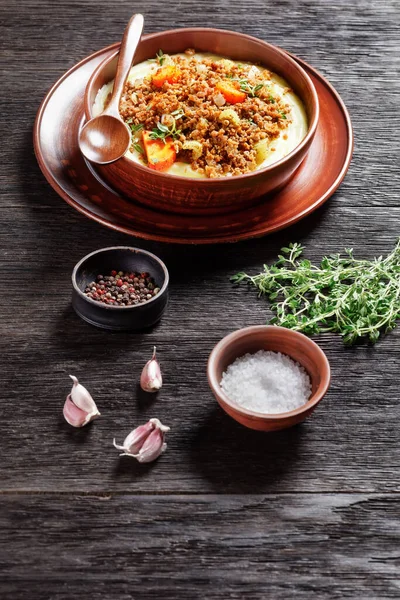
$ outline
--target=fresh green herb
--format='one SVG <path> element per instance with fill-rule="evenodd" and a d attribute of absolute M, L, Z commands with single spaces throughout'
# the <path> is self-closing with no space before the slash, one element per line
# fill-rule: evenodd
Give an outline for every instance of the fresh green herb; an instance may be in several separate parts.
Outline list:
<path fill-rule="evenodd" d="M 256 125 L 255 121 L 252 119 L 250 118 L 246 120 L 252 125 Z"/>
<path fill-rule="evenodd" d="M 346 257 L 336 254 L 323 258 L 319 266 L 314 265 L 308 260 L 300 259 L 304 247 L 295 243 L 281 249 L 282 254 L 272 266 L 264 265 L 264 271 L 254 277 L 241 272 L 231 278 L 234 283 L 245 281 L 259 289 L 259 295 L 266 295 L 273 303 L 271 308 L 276 314 L 271 323 L 309 334 L 315 334 L 323 332 L 335 332 L 341 335 L 345 343 L 352 344 L 358 339 L 367 338 L 374 344 L 381 334 L 393 329 L 400 318 L 400 238 L 393 250 L 385 259 L 381 256 L 372 260 L 359 260 L 354 258 L 352 249 L 346 249 Z"/>
<path fill-rule="evenodd" d="M 161 49 L 159 49 L 159 50 L 156 54 L 156 59 L 160 65 L 161 66 L 162 66 L 166 58 L 166 57 Z"/>
<path fill-rule="evenodd" d="M 247 79 L 236 77 L 231 74 L 229 74 L 225 77 L 234 81 L 238 81 L 240 86 L 241 91 L 243 91 L 249 95 L 251 97 L 256 97 L 258 93 L 264 86 L 264 84 L 257 84 L 253 86 L 249 83 Z"/>
<path fill-rule="evenodd" d="M 138 143 L 133 143 L 133 148 L 139 153 L 144 155 L 145 154 L 144 150 L 140 144 Z"/>
<path fill-rule="evenodd" d="M 273 104 L 275 103 L 275 100 L 273 96 L 271 94 L 269 97 L 269 102 Z"/>
<path fill-rule="evenodd" d="M 135 134 L 142 130 L 143 128 L 143 124 L 139 123 L 140 124 L 133 124 L 129 118 L 126 122 L 129 126 L 133 134 Z"/>
<path fill-rule="evenodd" d="M 181 134 L 181 130 L 176 129 L 176 123 L 174 118 L 174 124 L 170 127 L 168 127 L 159 122 L 155 128 L 151 132 L 149 137 L 154 140 L 160 139 L 166 144 L 166 138 L 169 137 L 178 138 Z"/>
<path fill-rule="evenodd" d="M 240 83 L 240 89 L 245 92 L 251 97 L 256 97 L 258 92 L 264 87 L 264 84 L 259 84 L 252 86 L 246 81 L 242 80 Z"/>
<path fill-rule="evenodd" d="M 287 118 L 287 117 L 286 113 L 282 112 L 280 113 L 282 118 L 282 119 L 286 120 Z"/>

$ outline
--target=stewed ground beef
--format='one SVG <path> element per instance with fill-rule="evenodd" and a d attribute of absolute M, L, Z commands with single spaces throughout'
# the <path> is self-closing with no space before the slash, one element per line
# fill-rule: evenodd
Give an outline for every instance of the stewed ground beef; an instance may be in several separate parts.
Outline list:
<path fill-rule="evenodd" d="M 291 108 L 283 99 L 271 92 L 271 73 L 263 68 L 235 63 L 226 59 L 218 60 L 211 58 L 193 58 L 194 50 L 186 50 L 186 57 L 165 55 L 157 59 L 159 67 L 155 74 L 159 73 L 166 65 L 175 68 L 179 71 L 179 80 L 175 82 L 166 81 L 157 87 L 153 81 L 153 75 L 127 83 L 120 104 L 120 112 L 124 120 L 135 126 L 142 126 L 144 130 L 153 131 L 159 123 L 169 126 L 175 124 L 176 133 L 173 137 L 178 161 L 189 162 L 193 168 L 208 177 L 218 177 L 226 175 L 239 175 L 257 169 L 257 143 L 266 138 L 272 141 L 278 137 L 291 121 Z M 217 87 L 227 83 L 239 91 L 244 99 L 230 103 Z M 199 142 L 194 145 L 201 149 L 201 153 L 184 147 L 188 141 Z M 139 132 L 135 141 L 141 144 Z M 179 114 L 175 120 L 171 113 Z"/>

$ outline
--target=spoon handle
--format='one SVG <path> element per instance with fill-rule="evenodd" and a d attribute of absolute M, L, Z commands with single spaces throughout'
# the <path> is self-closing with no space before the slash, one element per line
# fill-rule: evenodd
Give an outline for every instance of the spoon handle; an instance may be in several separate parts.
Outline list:
<path fill-rule="evenodd" d="M 125 83 L 130 70 L 135 53 L 141 37 L 144 23 L 143 15 L 138 13 L 132 16 L 126 27 L 123 37 L 119 53 L 117 67 L 112 95 L 110 102 L 105 112 L 119 117 L 119 103 Z"/>

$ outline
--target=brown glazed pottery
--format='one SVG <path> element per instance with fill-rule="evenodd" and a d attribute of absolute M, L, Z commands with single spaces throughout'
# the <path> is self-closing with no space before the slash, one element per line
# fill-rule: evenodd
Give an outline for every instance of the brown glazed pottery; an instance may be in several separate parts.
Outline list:
<path fill-rule="evenodd" d="M 72 275 L 72 305 L 76 313 L 85 321 L 100 328 L 116 331 L 139 331 L 151 327 L 160 320 L 167 306 L 168 297 L 169 273 L 163 261 L 155 255 L 145 250 L 137 248 L 124 246 L 102 248 L 83 257 L 75 266 Z M 149 272 L 160 289 L 159 293 L 149 300 L 139 304 L 127 306 L 106 305 L 87 296 L 84 291 L 88 284 L 94 281 L 99 274 L 108 275 L 114 269 L 132 272 Z"/>
<path fill-rule="evenodd" d="M 215 346 L 208 360 L 207 372 L 209 384 L 218 402 L 227 414 L 240 423 L 251 429 L 266 431 L 278 430 L 290 427 L 301 422 L 310 415 L 327 392 L 330 382 L 330 368 L 328 360 L 321 348 L 314 342 L 303 334 L 285 328 L 274 326 L 254 326 L 238 330 L 225 337 Z M 289 412 L 278 414 L 264 414 L 245 409 L 230 400 L 220 387 L 220 382 L 224 371 L 237 358 L 247 353 L 254 353 L 261 349 L 284 353 L 303 366 L 309 374 L 312 384 L 312 395 L 304 406 Z"/>
<path fill-rule="evenodd" d="M 37 159 L 44 176 L 60 197 L 82 214 L 109 228 L 137 237 L 163 242 L 186 244 L 192 243 L 201 244 L 234 242 L 261 236 L 280 230 L 302 219 L 317 209 L 331 196 L 341 183 L 349 167 L 353 149 L 353 137 L 351 123 L 347 110 L 336 91 L 322 75 L 298 58 L 294 57 L 311 77 L 319 98 L 320 116 L 314 140 L 307 155 L 295 175 L 285 187 L 266 201 L 247 209 L 222 215 L 206 216 L 176 214 L 157 211 L 131 199 L 123 197 L 106 183 L 83 157 L 78 148 L 78 134 L 85 120 L 83 99 L 87 82 L 96 67 L 106 58 L 114 54 L 119 45 L 114 44 L 87 57 L 64 74 L 53 86 L 45 96 L 38 111 L 34 128 L 34 146 Z"/>
<path fill-rule="evenodd" d="M 96 169 L 106 181 L 123 194 L 158 210 L 180 213 L 208 215 L 239 210 L 253 205 L 263 196 L 283 187 L 290 179 L 305 157 L 313 140 L 318 123 L 319 109 L 318 97 L 311 79 L 302 67 L 284 51 L 263 41 L 243 34 L 217 29 L 190 28 L 162 32 L 143 38 L 135 54 L 134 65 L 153 57 L 160 48 L 166 53 L 175 54 L 191 47 L 200 52 L 209 52 L 231 58 L 265 65 L 272 71 L 284 77 L 303 102 L 308 116 L 309 126 L 307 135 L 297 147 L 285 157 L 275 163 L 264 168 L 244 175 L 210 179 L 186 178 L 152 170 L 125 157 L 106 165 L 96 165 Z M 95 69 L 87 85 L 85 96 L 85 112 L 87 120 L 93 118 L 92 107 L 98 90 L 115 76 L 118 55 L 118 50 Z"/>

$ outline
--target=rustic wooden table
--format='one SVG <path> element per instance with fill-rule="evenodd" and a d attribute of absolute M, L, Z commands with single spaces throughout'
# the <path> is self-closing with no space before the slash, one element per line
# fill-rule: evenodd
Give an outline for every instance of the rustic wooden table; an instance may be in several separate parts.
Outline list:
<path fill-rule="evenodd" d="M 314 261 L 348 246 L 366 258 L 390 251 L 398 235 L 400 178 L 398 168 L 400 133 L 398 114 L 400 14 L 398 0 L 311 1 L 180 1 L 176 3 L 110 1 L 5 0 L 0 27 L 4 61 L 2 84 L 1 207 L 1 400 L 0 595 L 2 599 L 145 599 L 154 597 L 192 599 L 399 598 L 400 475 L 399 470 L 399 383 L 398 352 L 400 332 L 396 330 L 373 347 L 344 348 L 339 338 L 327 334 L 318 340 L 332 364 L 332 388 L 312 418 L 301 426 L 275 434 L 256 433 L 239 426 L 219 409 L 208 388 L 204 370 L 210 350 L 221 337 L 236 328 L 266 322 L 267 303 L 242 289 L 234 290 L 227 278 L 239 270 L 257 271 L 289 241 L 301 241 Z M 234 245 L 189 248 L 134 240 L 94 224 L 64 203 L 45 181 L 34 158 L 31 137 L 33 121 L 42 97 L 57 78 L 86 55 L 119 39 L 126 22 L 134 10 L 145 14 L 147 32 L 185 26 L 217 26 L 258 36 L 291 51 L 315 66 L 335 85 L 349 109 L 355 130 L 355 153 L 346 181 L 323 208 L 300 224 L 274 236 Z M 164 259 L 171 272 L 170 305 L 163 321 L 149 334 L 109 334 L 83 323 L 70 307 L 70 272 L 80 256 L 103 246 L 131 243 L 153 251 Z M 117 456 L 111 442 L 154 415 L 171 426 L 166 455 L 147 467 Z M 105 416 L 82 431 L 65 425 L 60 411 L 70 387 L 69 372 L 79 376 L 93 394 Z M 153 403 L 138 394 L 138 375 L 154 344 L 158 347 L 165 379 L 163 391 Z"/>

